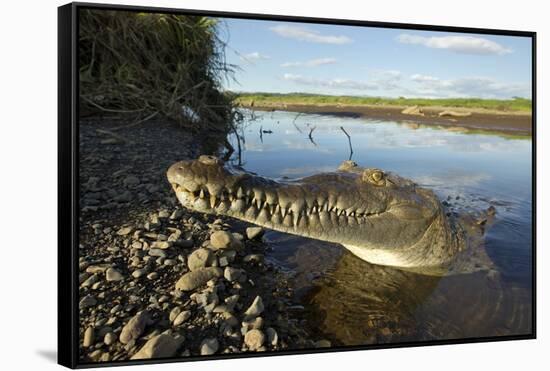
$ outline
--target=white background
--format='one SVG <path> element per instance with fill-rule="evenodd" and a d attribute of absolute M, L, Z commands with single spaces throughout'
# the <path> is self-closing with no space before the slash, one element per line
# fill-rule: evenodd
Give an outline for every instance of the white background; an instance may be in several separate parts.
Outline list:
<path fill-rule="evenodd" d="M 47 370 L 62 367 L 55 364 L 56 340 L 56 229 L 57 145 L 56 141 L 57 61 L 57 6 L 64 2 L 51 0 L 33 1 L 8 0 L 2 3 L 0 58 L 1 87 L 0 134 L 1 167 L 0 190 L 0 344 L 0 367 L 4 370 Z M 547 126 L 548 74 L 550 43 L 549 11 L 544 9 L 545 1 L 462 0 L 448 1 L 391 1 L 341 0 L 335 1 L 307 0 L 281 0 L 263 1 L 253 0 L 121 1 L 117 3 L 183 8 L 232 11 L 442 25 L 526 30 L 538 32 L 538 200 L 538 340 L 367 351 L 202 362 L 198 363 L 138 366 L 140 370 L 220 370 L 262 369 L 266 371 L 283 369 L 330 370 L 366 369 L 371 370 L 402 369 L 443 370 L 516 370 L 548 367 L 550 348 L 548 321 L 548 279 L 550 270 L 547 250 L 549 205 L 547 163 L 550 144 Z"/>

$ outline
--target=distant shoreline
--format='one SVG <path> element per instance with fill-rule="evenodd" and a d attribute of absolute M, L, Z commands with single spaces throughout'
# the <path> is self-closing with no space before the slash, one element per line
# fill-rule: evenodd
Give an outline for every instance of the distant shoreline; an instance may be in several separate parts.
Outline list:
<path fill-rule="evenodd" d="M 426 125 L 449 127 L 451 129 L 477 130 L 498 132 L 514 136 L 532 136 L 532 116 L 530 112 L 520 111 L 502 111 L 479 108 L 425 106 L 419 107 L 424 115 L 414 115 L 401 113 L 407 106 L 371 105 L 297 104 L 273 103 L 258 103 L 254 104 L 241 104 L 242 107 L 263 111 L 285 111 L 303 113 L 330 115 L 345 117 L 361 117 L 376 120 L 384 120 L 414 123 Z M 444 111 L 452 111 L 460 113 L 472 113 L 465 117 L 440 117 L 439 113 Z"/>

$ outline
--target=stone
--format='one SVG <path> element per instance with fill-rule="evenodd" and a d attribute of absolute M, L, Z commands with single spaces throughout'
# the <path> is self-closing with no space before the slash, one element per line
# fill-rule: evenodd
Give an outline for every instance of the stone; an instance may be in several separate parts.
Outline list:
<path fill-rule="evenodd" d="M 93 285 L 97 282 L 98 282 L 99 278 L 97 274 L 93 274 L 84 281 L 81 285 L 83 287 L 89 287 Z"/>
<path fill-rule="evenodd" d="M 147 270 L 144 268 L 140 268 L 142 269 L 136 269 L 136 270 L 132 272 L 132 277 L 137 278 L 139 278 L 143 276 L 147 273 Z"/>
<path fill-rule="evenodd" d="M 174 242 L 168 241 L 154 241 L 151 246 L 151 248 L 158 249 L 167 249 L 171 247 L 173 243 Z"/>
<path fill-rule="evenodd" d="M 255 240 L 253 239 L 259 238 L 263 235 L 264 229 L 260 227 L 248 227 L 246 230 L 246 234 L 248 239 L 251 240 Z"/>
<path fill-rule="evenodd" d="M 210 250 L 203 248 L 199 248 L 191 253 L 188 257 L 187 262 L 188 268 L 192 271 L 194 271 L 211 265 L 214 257 L 212 252 Z"/>
<path fill-rule="evenodd" d="M 102 273 L 106 271 L 111 265 L 107 263 L 103 264 L 95 265 L 91 265 L 86 268 L 86 272 L 89 273 L 95 274 L 98 273 Z"/>
<path fill-rule="evenodd" d="M 264 255 L 260 254 L 247 254 L 243 259 L 243 261 L 247 263 L 250 262 L 255 262 L 260 263 L 264 261 Z"/>
<path fill-rule="evenodd" d="M 233 235 L 229 232 L 225 231 L 215 231 L 210 237 L 210 239 L 212 247 L 216 249 L 221 249 L 230 248 L 232 245 L 234 239 Z"/>
<path fill-rule="evenodd" d="M 167 253 L 162 249 L 156 248 L 152 248 L 148 250 L 148 254 L 151 256 L 158 257 L 164 257 L 164 259 L 167 255 Z"/>
<path fill-rule="evenodd" d="M 273 346 L 276 346 L 278 342 L 278 334 L 275 329 L 271 328 L 273 327 L 269 327 L 266 329 L 267 339 L 267 343 Z"/>
<path fill-rule="evenodd" d="M 262 347 L 265 340 L 265 336 L 263 332 L 262 331 L 257 329 L 254 329 L 249 331 L 245 334 L 244 341 L 245 345 L 247 346 L 249 350 L 253 350 L 251 351 L 257 350 Z"/>
<path fill-rule="evenodd" d="M 131 318 L 128 322 L 122 329 L 119 339 L 121 343 L 126 344 L 133 340 L 138 339 L 141 335 L 149 322 L 149 315 L 147 311 L 141 311 Z"/>
<path fill-rule="evenodd" d="M 323 339 L 322 340 L 316 341 L 314 345 L 317 348 L 327 348 L 332 346 L 331 342 L 329 340 Z"/>
<path fill-rule="evenodd" d="M 160 275 L 156 272 L 152 272 L 148 274 L 147 277 L 149 280 L 153 280 L 158 278 L 159 276 Z"/>
<path fill-rule="evenodd" d="M 175 288 L 184 291 L 188 291 L 193 290 L 197 288 L 206 284 L 210 279 L 221 277 L 223 273 L 221 269 L 217 267 L 208 267 L 206 268 L 202 268 L 198 270 L 189 272 L 183 275 L 176 283 Z"/>
<path fill-rule="evenodd" d="M 207 338 L 201 343 L 200 352 L 201 355 L 209 355 L 213 354 L 217 352 L 219 348 L 219 344 L 217 339 L 215 338 Z"/>
<path fill-rule="evenodd" d="M 181 312 L 182 311 L 180 307 L 176 306 L 170 311 L 169 316 L 169 321 L 172 322 L 175 320 L 175 319 Z"/>
<path fill-rule="evenodd" d="M 116 233 L 121 236 L 125 236 L 129 234 L 133 231 L 133 227 L 129 226 L 125 227 L 123 227 L 119 229 Z"/>
<path fill-rule="evenodd" d="M 243 278 L 245 277 L 245 272 L 241 269 L 230 267 L 229 266 L 225 268 L 224 273 L 224 278 L 230 282 L 239 281 Z"/>
<path fill-rule="evenodd" d="M 257 316 L 263 312 L 264 311 L 264 307 L 262 299 L 260 296 L 256 296 L 256 297 L 253 302 L 250 306 L 245 312 L 245 316 L 249 317 L 247 318 L 252 318 Z"/>
<path fill-rule="evenodd" d="M 132 360 L 139 359 L 161 358 L 174 356 L 184 340 L 184 336 L 179 336 L 175 337 L 171 335 L 167 334 L 160 334 L 149 339 L 138 352 L 131 357 Z"/>
<path fill-rule="evenodd" d="M 182 311 L 182 312 L 178 314 L 178 316 L 174 319 L 173 324 L 174 326 L 178 326 L 187 321 L 191 316 L 191 311 Z"/>
<path fill-rule="evenodd" d="M 123 182 L 124 186 L 131 188 L 137 186 L 139 183 L 140 185 L 140 180 L 136 176 L 130 175 L 125 178 L 124 178 Z"/>
<path fill-rule="evenodd" d="M 116 335 L 112 332 L 108 332 L 104 337 L 104 343 L 109 346 L 116 342 Z"/>
<path fill-rule="evenodd" d="M 111 282 L 112 281 L 118 281 L 123 280 L 124 277 L 123 276 L 119 271 L 113 268 L 108 268 L 106 271 L 106 280 Z"/>
<path fill-rule="evenodd" d="M 95 331 L 93 327 L 89 327 L 85 330 L 84 334 L 83 343 L 83 347 L 89 347 L 93 345 L 94 343 Z"/>
<path fill-rule="evenodd" d="M 80 309 L 84 309 L 96 305 L 97 301 L 94 297 L 90 295 L 86 295 L 81 299 L 79 303 L 79 307 Z"/>

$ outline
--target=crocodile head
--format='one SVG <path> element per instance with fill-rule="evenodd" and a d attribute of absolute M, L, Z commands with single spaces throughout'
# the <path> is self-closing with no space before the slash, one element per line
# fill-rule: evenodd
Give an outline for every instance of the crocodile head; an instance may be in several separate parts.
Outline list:
<path fill-rule="evenodd" d="M 213 156 L 201 156 L 196 160 L 177 162 L 168 169 L 167 176 L 181 204 L 189 209 L 205 213 L 225 215 L 278 231 L 341 244 L 359 257 L 371 263 L 412 269 L 443 266 L 451 261 L 462 246 L 462 241 L 454 223 L 447 216 L 443 207 L 433 192 L 418 186 L 411 181 L 379 169 L 360 167 L 352 161 L 346 161 L 334 172 L 318 174 L 294 181 L 277 182 L 226 165 L 219 159 Z"/>

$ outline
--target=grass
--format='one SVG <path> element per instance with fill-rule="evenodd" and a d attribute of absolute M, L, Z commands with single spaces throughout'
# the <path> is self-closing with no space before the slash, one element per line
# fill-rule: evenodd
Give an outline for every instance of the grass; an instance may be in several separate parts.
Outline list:
<path fill-rule="evenodd" d="M 297 93 L 282 94 L 274 93 L 242 93 L 237 95 L 236 102 L 243 105 L 250 105 L 251 102 L 258 106 L 267 105 L 281 105 L 285 104 L 290 105 L 357 105 L 398 106 L 400 107 L 417 105 L 423 107 L 433 106 L 475 109 L 483 109 L 510 112 L 531 112 L 532 103 L 530 99 L 520 98 L 516 98 L 503 100 L 495 99 L 467 98 L 447 98 L 437 99 L 415 98 L 392 98 L 372 97 L 317 95 L 313 94 Z"/>
<path fill-rule="evenodd" d="M 221 83 L 232 71 L 232 66 L 226 64 L 224 55 L 225 45 L 217 36 L 218 21 L 208 17 L 98 10 L 83 10 L 80 16 L 79 51 L 80 86 L 80 111 L 87 114 L 113 114 L 132 117 L 138 122 L 157 116 L 162 116 L 175 120 L 184 127 L 195 129 L 206 127 L 216 130 L 229 130 L 233 113 L 232 97 L 221 92 Z M 187 107 L 185 112 L 181 106 Z"/>

